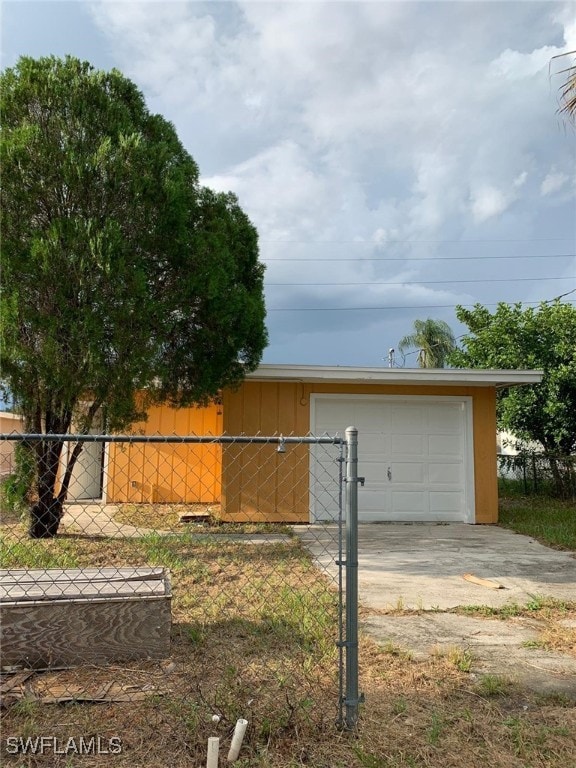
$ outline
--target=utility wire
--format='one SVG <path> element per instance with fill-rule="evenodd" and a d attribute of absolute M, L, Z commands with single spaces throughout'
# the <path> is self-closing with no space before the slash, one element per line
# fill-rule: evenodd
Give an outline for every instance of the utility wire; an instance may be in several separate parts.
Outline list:
<path fill-rule="evenodd" d="M 359 246 L 382 247 L 388 244 L 423 243 L 484 243 L 489 244 L 493 243 L 514 242 L 551 242 L 570 241 L 574 238 L 570 237 L 526 238 L 460 239 L 386 239 L 378 242 L 371 240 L 347 240 L 343 239 L 325 240 L 310 240 L 296 239 L 292 240 L 284 239 L 259 239 L 260 243 L 283 244 L 305 244 L 313 245 L 336 244 L 347 244 Z"/>
<path fill-rule="evenodd" d="M 404 305 L 384 306 L 344 307 L 295 307 L 267 308 L 267 312 L 313 312 L 336 311 L 387 311 L 417 309 L 453 309 L 457 306 L 468 307 L 473 307 L 482 302 L 477 302 L 473 304 L 427 305 Z M 493 306 L 497 306 L 501 303 L 517 303 L 531 305 L 537 305 L 551 303 L 574 293 L 576 293 L 576 288 L 569 291 L 549 300 L 524 302 L 494 302 L 481 305 L 486 307 Z M 570 303 L 576 300 L 572 299 Z"/>
<path fill-rule="evenodd" d="M 403 366 L 395 365 L 395 367 L 399 367 L 401 368 L 405 367 L 406 358 L 411 355 L 418 354 L 422 351 L 420 348 L 407 352 L 399 352 L 403 359 Z M 564 297 L 576 292 L 576 289 L 572 289 L 572 290 L 566 293 L 560 295 L 551 299 L 540 302 L 538 304 L 546 304 L 553 303 L 559 300 Z M 471 332 L 467 332 L 453 338 L 455 342 L 459 341 L 464 338 L 469 336 Z M 430 345 L 430 348 L 434 348 L 441 345 L 441 342 L 436 344 Z M 532 301 L 527 303 L 533 303 Z"/>
<path fill-rule="evenodd" d="M 542 258 L 546 259 L 561 258 L 576 258 L 576 254 L 572 253 L 565 254 L 539 254 L 496 256 L 457 256 L 411 257 L 361 257 L 357 258 L 353 257 L 336 258 L 328 257 L 272 257 L 263 259 L 266 263 L 271 262 L 348 262 L 375 261 L 382 261 L 386 262 L 393 261 L 427 261 L 431 262 L 442 261 L 452 261 L 469 260 L 473 261 L 482 260 L 492 260 L 529 259 Z"/>
<path fill-rule="evenodd" d="M 543 277 L 521 278 L 514 277 L 510 278 L 494 278 L 463 280 L 412 281 L 388 282 L 344 282 L 346 283 L 326 282 L 294 283 L 266 283 L 268 287 L 291 286 L 365 286 L 369 285 L 382 286 L 402 286 L 421 285 L 444 284 L 479 283 L 513 282 L 530 281 L 538 281 L 567 280 L 576 279 L 576 276 L 567 276 L 565 277 Z"/>

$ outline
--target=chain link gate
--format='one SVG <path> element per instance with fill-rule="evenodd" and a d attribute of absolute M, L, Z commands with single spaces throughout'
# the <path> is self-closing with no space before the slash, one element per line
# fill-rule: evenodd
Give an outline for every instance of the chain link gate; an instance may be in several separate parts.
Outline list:
<path fill-rule="evenodd" d="M 325 728 L 327 696 L 317 696 L 312 680 L 329 692 L 334 661 L 338 676 L 332 702 L 339 727 L 354 729 L 358 720 L 357 517 L 356 431 L 348 429 L 346 438 L 325 436 L 1 435 L 0 439 L 16 448 L 18 458 L 2 481 L 2 675 L 7 700 L 90 701 L 107 689 L 109 702 L 162 700 L 195 701 L 198 709 L 214 710 L 224 724 L 246 715 L 251 723 L 247 748 L 257 749 L 275 705 L 280 723 L 308 718 Z M 40 453 L 53 482 L 51 499 L 36 474 Z M 158 671 L 174 664 L 183 675 L 170 687 Z M 151 682 L 139 686 L 128 683 L 147 671 Z M 206 729 L 199 727 L 199 741 L 192 751 L 200 754 Z M 190 671 L 190 653 L 205 667 Z M 119 671 L 110 683 L 108 667 Z M 57 494 L 66 484 L 67 500 Z"/>

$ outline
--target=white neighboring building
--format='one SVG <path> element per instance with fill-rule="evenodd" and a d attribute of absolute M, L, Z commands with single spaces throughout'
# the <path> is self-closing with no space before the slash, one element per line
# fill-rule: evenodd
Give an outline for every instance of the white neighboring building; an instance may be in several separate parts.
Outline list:
<path fill-rule="evenodd" d="M 523 442 L 516 437 L 512 433 L 505 431 L 497 431 L 497 453 L 499 454 L 513 456 L 517 455 L 521 452 L 517 447 L 518 445 L 527 450 L 534 452 L 542 452 L 542 447 L 537 443 L 532 441 L 528 442 Z"/>

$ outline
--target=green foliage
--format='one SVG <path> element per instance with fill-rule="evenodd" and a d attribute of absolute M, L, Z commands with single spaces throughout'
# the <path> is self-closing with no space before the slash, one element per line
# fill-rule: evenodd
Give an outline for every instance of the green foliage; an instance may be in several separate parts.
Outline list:
<path fill-rule="evenodd" d="M 576 499 L 576 455 L 561 457 L 555 455 L 551 457 L 538 450 L 522 450 L 516 455 L 498 455 L 498 484 L 500 496 L 526 496 L 530 495 L 541 496 L 548 501 L 556 495 L 556 479 L 559 474 L 563 479 L 568 498 Z"/>
<path fill-rule="evenodd" d="M 443 321 L 429 318 L 425 320 L 415 320 L 413 333 L 403 337 L 399 343 L 398 348 L 401 354 L 409 349 L 414 348 L 418 350 L 417 362 L 419 368 L 443 368 L 450 353 L 454 350 L 456 345 L 454 335 L 448 324 Z"/>
<path fill-rule="evenodd" d="M 472 309 L 457 307 L 456 313 L 459 320 L 467 325 L 470 333 L 462 339 L 462 347 L 451 354 L 449 363 L 462 368 L 543 369 L 543 381 L 538 385 L 510 388 L 499 393 L 497 413 L 499 427 L 512 433 L 523 442 L 536 442 L 550 456 L 568 456 L 576 451 L 576 306 L 558 301 L 524 309 L 521 304 L 509 305 L 501 302 L 494 313 L 479 304 Z M 552 459 L 550 467 L 561 492 L 564 483 L 559 470 Z M 565 481 L 570 485 L 569 476 Z"/>
<path fill-rule="evenodd" d="M 30 446 L 24 443 L 17 443 L 14 451 L 15 469 L 2 484 L 1 491 L 1 501 L 4 511 L 8 510 L 16 515 L 21 515 L 26 511 L 31 500 L 30 495 L 34 484 L 36 467 L 34 454 Z"/>
<path fill-rule="evenodd" d="M 2 127 L 0 136 L 2 260 L 1 331 L 3 380 L 25 417 L 29 432 L 68 433 L 73 419 L 77 430 L 87 432 L 99 407 L 105 407 L 108 429 L 121 430 L 143 415 L 147 402 L 137 401 L 136 392 L 146 391 L 148 402 L 165 400 L 176 406 L 207 402 L 225 385 L 235 385 L 258 364 L 267 340 L 263 294 L 263 267 L 258 260 L 257 233 L 232 194 L 217 193 L 199 186 L 197 165 L 182 146 L 171 123 L 149 112 L 137 87 L 117 71 L 101 72 L 72 57 L 32 59 L 26 57 L 0 75 Z M 39 500 L 46 509 L 54 504 L 56 473 L 62 444 L 38 446 Z M 65 475 L 56 502 L 65 500 L 67 479 Z"/>

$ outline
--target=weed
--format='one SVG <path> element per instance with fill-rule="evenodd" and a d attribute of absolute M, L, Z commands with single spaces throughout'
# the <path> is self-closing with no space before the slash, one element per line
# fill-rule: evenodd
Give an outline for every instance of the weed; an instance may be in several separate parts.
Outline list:
<path fill-rule="evenodd" d="M 461 672 L 469 672 L 472 666 L 473 658 L 471 652 L 467 649 L 463 649 L 457 646 L 450 646 L 446 647 L 440 646 L 435 646 L 432 650 L 432 655 L 442 658 L 444 658 Z"/>
<path fill-rule="evenodd" d="M 461 715 L 462 720 L 466 721 L 472 725 L 474 724 L 474 716 L 471 710 L 467 707 L 462 710 Z"/>
<path fill-rule="evenodd" d="M 532 613 L 545 613 L 551 611 L 567 612 L 576 609 L 576 602 L 556 599 L 551 597 L 538 595 L 533 597 L 523 605 L 516 603 L 507 603 L 499 607 L 484 605 L 465 605 L 452 609 L 454 613 L 477 616 L 490 617 L 505 619 L 512 618 Z"/>
<path fill-rule="evenodd" d="M 413 656 L 410 650 L 405 649 L 389 640 L 382 645 L 383 652 L 387 654 L 407 661 L 412 660 Z"/>
<path fill-rule="evenodd" d="M 536 640 L 530 639 L 532 640 L 526 640 L 521 643 L 522 647 L 530 649 L 539 649 L 546 648 L 546 643 L 541 640 Z"/>
<path fill-rule="evenodd" d="M 427 736 L 429 744 L 436 747 L 440 740 L 440 738 L 444 729 L 444 718 L 436 712 L 432 712 L 431 723 Z"/>
<path fill-rule="evenodd" d="M 202 642 L 203 638 L 202 630 L 198 627 L 194 626 L 186 626 L 181 628 L 181 633 L 191 644 L 196 645 Z"/>
<path fill-rule="evenodd" d="M 469 650 L 460 648 L 451 648 L 447 656 L 448 660 L 461 672 L 469 672 L 471 669 L 473 661 L 473 656 Z"/>
<path fill-rule="evenodd" d="M 545 604 L 545 598 L 536 594 L 535 596 L 531 596 L 531 598 L 526 604 L 526 609 L 530 611 L 538 611 L 542 609 Z"/>
<path fill-rule="evenodd" d="M 25 697 L 14 703 L 12 707 L 12 712 L 17 715 L 25 717 L 32 720 L 39 711 L 41 706 L 38 701 Z"/>
<path fill-rule="evenodd" d="M 203 718 L 207 719 L 202 707 L 196 700 L 188 699 L 184 700 L 168 697 L 161 702 L 159 696 L 158 698 L 149 700 L 149 704 L 153 707 L 161 705 L 178 718 L 185 727 L 188 733 L 195 734 L 199 728 Z"/>
<path fill-rule="evenodd" d="M 520 717 L 510 717 L 504 720 L 504 725 L 509 729 L 512 742 L 513 742 L 515 754 L 519 756 L 524 752 L 526 744 L 525 733 L 525 727 Z"/>
<path fill-rule="evenodd" d="M 399 697 L 393 701 L 392 710 L 393 714 L 398 715 L 407 713 L 408 709 L 408 705 L 407 700 L 403 697 Z"/>
<path fill-rule="evenodd" d="M 355 747 L 354 751 L 359 762 L 362 768 L 389 768 L 390 764 L 386 758 L 383 758 L 366 751 L 359 747 Z"/>
<path fill-rule="evenodd" d="M 510 690 L 510 681 L 506 678 L 500 675 L 494 674 L 486 674 L 481 677 L 476 686 L 477 691 L 482 695 L 491 697 L 496 696 L 503 696 Z"/>

